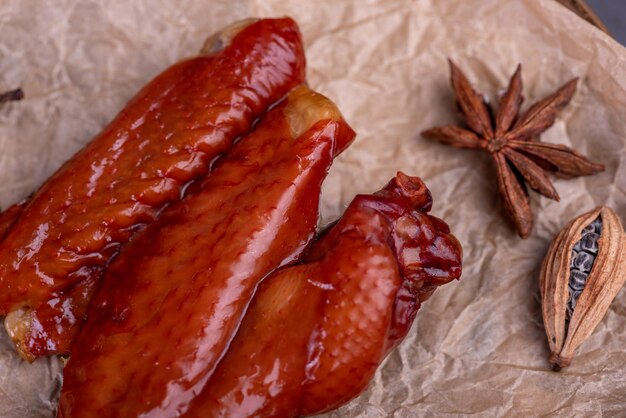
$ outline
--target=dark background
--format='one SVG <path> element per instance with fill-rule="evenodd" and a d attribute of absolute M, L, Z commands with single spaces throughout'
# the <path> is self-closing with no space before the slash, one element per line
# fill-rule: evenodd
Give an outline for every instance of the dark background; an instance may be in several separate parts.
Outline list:
<path fill-rule="evenodd" d="M 612 36 L 623 45 L 626 45 L 626 0 L 587 0 L 588 4 L 608 28 Z"/>

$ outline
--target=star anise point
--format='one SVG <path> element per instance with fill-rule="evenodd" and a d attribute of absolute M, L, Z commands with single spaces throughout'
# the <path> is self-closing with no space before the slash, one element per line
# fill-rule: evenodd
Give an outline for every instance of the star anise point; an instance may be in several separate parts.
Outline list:
<path fill-rule="evenodd" d="M 480 93 L 476 92 L 463 71 L 449 58 L 451 84 L 457 101 L 468 128 L 451 125 L 433 128 L 422 132 L 422 136 L 459 148 L 484 149 L 492 155 L 497 170 L 499 189 L 506 210 L 511 217 L 520 236 L 527 239 L 532 229 L 533 218 L 526 186 L 551 199 L 559 201 L 559 195 L 545 171 L 554 172 L 557 176 L 570 178 L 598 173 L 604 170 L 604 165 L 594 163 L 567 146 L 540 142 L 539 135 L 554 124 L 557 113 L 570 102 L 577 88 L 578 77 L 571 79 L 552 94 L 533 104 L 524 113 L 520 113 L 523 98 L 522 65 L 518 65 L 504 94 L 500 97 L 498 109 L 495 115 Z"/>

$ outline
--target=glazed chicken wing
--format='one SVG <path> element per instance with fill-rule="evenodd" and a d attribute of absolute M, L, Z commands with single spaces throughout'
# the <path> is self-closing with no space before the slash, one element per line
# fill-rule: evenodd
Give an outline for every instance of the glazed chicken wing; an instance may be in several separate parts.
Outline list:
<path fill-rule="evenodd" d="M 72 356 L 64 370 L 64 381 L 59 410 L 59 417 L 173 417 L 181 414 L 209 378 L 236 330 L 258 282 L 272 270 L 298 257 L 314 235 L 317 222 L 320 187 L 334 157 L 352 141 L 354 133 L 343 120 L 333 102 L 303 87 L 291 93 L 285 101 L 267 114 L 255 131 L 238 143 L 211 176 L 181 202 L 166 209 L 157 221 L 136 236 L 107 269 L 100 289 L 92 302 L 87 321 L 72 345 Z"/>
<path fill-rule="evenodd" d="M 292 89 L 304 81 L 304 57 L 301 38 L 296 24 L 290 19 L 249 20 L 232 26 L 209 39 L 201 56 L 178 63 L 157 77 L 141 91 L 109 125 L 82 150 L 66 163 L 37 191 L 19 219 L 0 245 L 0 315 L 8 315 L 6 326 L 23 357 L 30 359 L 45 354 L 66 353 L 102 271 L 123 244 L 136 232 L 152 222 L 167 204 L 180 200 L 188 183 L 206 176 L 217 157 L 229 149 L 235 140 L 249 132 L 253 123 Z"/>
<path fill-rule="evenodd" d="M 461 276 L 461 247 L 442 221 L 425 213 L 430 207 L 430 195 L 421 180 L 400 173 L 382 191 L 370 196 L 358 196 L 349 206 L 341 220 L 314 243 L 303 264 L 286 267 L 273 273 L 262 282 L 230 347 L 201 393 L 194 399 L 184 417 L 293 417 L 316 414 L 336 408 L 350 400 L 363 390 L 384 358 L 406 334 L 422 301 L 431 295 L 436 287 Z"/>

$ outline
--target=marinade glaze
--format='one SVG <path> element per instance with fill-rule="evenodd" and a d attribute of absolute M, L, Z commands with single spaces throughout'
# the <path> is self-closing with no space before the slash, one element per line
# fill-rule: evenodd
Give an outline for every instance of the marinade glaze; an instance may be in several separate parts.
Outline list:
<path fill-rule="evenodd" d="M 291 93 L 286 100 L 266 115 L 254 131 L 235 146 L 223 163 L 189 196 L 165 210 L 156 222 L 149 226 L 126 246 L 106 270 L 101 287 L 91 304 L 87 321 L 72 345 L 72 355 L 64 370 L 64 381 L 59 410 L 59 417 L 173 417 L 182 414 L 210 376 L 235 332 L 258 282 L 272 270 L 298 257 L 315 234 L 321 185 L 335 156 L 353 140 L 355 134 L 344 121 L 333 103 L 303 86 Z"/>
<path fill-rule="evenodd" d="M 296 23 L 286 18 L 254 21 L 232 27 L 208 41 L 203 55 L 174 65 L 149 83 L 103 131 L 63 166 L 38 190 L 0 246 L 0 315 L 8 314 L 6 325 L 22 356 L 29 359 L 42 355 L 66 352 L 95 285 L 104 267 L 118 250 L 135 232 L 154 221 L 160 210 L 169 203 L 179 200 L 187 182 L 204 177 L 210 170 L 212 161 L 229 149 L 237 138 L 249 132 L 252 123 L 292 89 L 303 82 L 305 62 L 301 38 Z"/>
<path fill-rule="evenodd" d="M 188 418 L 229 417 L 293 417 L 316 414 L 336 408 L 358 395 L 366 386 L 385 357 L 405 336 L 422 301 L 431 295 L 436 287 L 460 277 L 462 252 L 459 244 L 442 221 L 425 213 L 430 207 L 430 194 L 420 179 L 399 174 L 378 194 L 357 196 L 339 222 L 316 241 L 300 265 L 286 267 L 271 274 L 260 284 L 241 325 L 227 352 L 201 393 L 194 399 L 184 417 Z"/>

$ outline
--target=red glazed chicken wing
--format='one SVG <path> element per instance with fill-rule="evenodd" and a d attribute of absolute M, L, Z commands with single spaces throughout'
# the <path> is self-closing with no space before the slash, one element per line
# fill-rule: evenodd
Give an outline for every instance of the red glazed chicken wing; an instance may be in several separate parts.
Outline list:
<path fill-rule="evenodd" d="M 195 398 L 184 417 L 293 417 L 316 414 L 338 407 L 353 398 L 363 390 L 386 355 L 406 334 L 421 303 L 437 287 L 461 276 L 461 247 L 443 222 L 425 213 L 430 207 L 430 195 L 422 181 L 399 173 L 383 190 L 372 196 L 358 196 L 347 209 L 342 219 L 317 241 L 306 256 L 303 264 L 284 268 L 267 277 L 260 285 L 240 328 L 229 349 L 201 393 Z"/>
<path fill-rule="evenodd" d="M 110 265 L 102 281 L 102 287 L 92 302 L 86 324 L 73 343 L 71 357 L 64 371 L 64 382 L 59 412 L 60 417 L 173 417 L 183 412 L 210 376 L 235 332 L 259 280 L 276 268 L 298 257 L 314 235 L 317 222 L 320 187 L 333 158 L 352 141 L 354 134 L 329 100 L 303 87 L 294 91 L 262 120 L 256 130 L 240 142 L 210 177 L 180 203 L 172 206 L 132 241 Z"/>
<path fill-rule="evenodd" d="M 8 315 L 6 325 L 23 357 L 29 359 L 46 354 L 65 353 L 82 318 L 93 286 L 112 257 L 134 233 L 153 222 L 165 205 L 179 200 L 188 182 L 206 177 L 216 158 L 228 150 L 236 139 L 249 132 L 255 120 L 266 113 L 267 109 L 304 81 L 304 57 L 301 38 L 296 24 L 290 19 L 266 19 L 235 24 L 208 40 L 202 56 L 178 63 L 157 77 L 143 89 L 109 125 L 82 150 L 60 168 L 36 193 L 0 246 L 0 315 Z"/>

